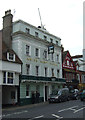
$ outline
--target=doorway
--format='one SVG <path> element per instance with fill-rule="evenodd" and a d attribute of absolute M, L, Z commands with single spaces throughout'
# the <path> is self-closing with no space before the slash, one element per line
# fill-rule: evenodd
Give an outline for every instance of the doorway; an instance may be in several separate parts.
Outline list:
<path fill-rule="evenodd" d="M 48 92 L 48 86 L 45 86 L 45 101 L 47 101 L 47 100 L 48 96 L 47 98 Z"/>

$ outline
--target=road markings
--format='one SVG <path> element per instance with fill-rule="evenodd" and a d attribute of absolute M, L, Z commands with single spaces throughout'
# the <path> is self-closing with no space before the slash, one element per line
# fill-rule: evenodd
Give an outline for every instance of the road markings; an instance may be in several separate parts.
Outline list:
<path fill-rule="evenodd" d="M 76 106 L 72 106 L 72 107 L 60 110 L 57 112 L 61 112 L 69 110 L 76 110 L 72 108 L 74 108 L 78 107 L 78 105 Z"/>
<path fill-rule="evenodd" d="M 26 111 L 17 112 L 9 114 L 4 115 L 6 114 L 2 115 L 3 117 L 7 116 L 16 115 L 28 112 L 29 111 L 24 110 Z"/>
<path fill-rule="evenodd" d="M 44 117 L 44 115 L 43 115 L 39 116 L 33 118 L 35 119 Z"/>
<path fill-rule="evenodd" d="M 42 116 L 38 116 L 27 120 L 32 120 L 44 117 L 44 115 L 40 115 Z"/>
<path fill-rule="evenodd" d="M 82 108 L 81 108 L 77 110 L 74 111 L 74 113 L 81 111 L 81 110 L 85 109 L 85 107 L 84 107 Z"/>
<path fill-rule="evenodd" d="M 59 115 L 52 114 L 52 116 L 53 116 L 60 119 L 64 117 L 57 116 Z"/>

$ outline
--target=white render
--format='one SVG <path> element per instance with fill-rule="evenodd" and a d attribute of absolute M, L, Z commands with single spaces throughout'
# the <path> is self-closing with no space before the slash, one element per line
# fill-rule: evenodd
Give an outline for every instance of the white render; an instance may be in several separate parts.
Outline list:
<path fill-rule="evenodd" d="M 59 78 L 62 78 L 62 66 L 61 45 L 61 39 L 51 34 L 45 30 L 43 30 L 39 28 L 33 26 L 21 20 L 14 22 L 13 25 L 13 36 L 12 45 L 13 49 L 17 54 L 22 61 L 23 61 L 22 72 L 23 75 L 26 75 L 26 64 L 30 64 L 31 68 L 30 71 L 30 75 L 36 76 L 35 75 L 35 66 L 38 65 L 39 67 L 39 76 L 44 76 L 44 68 L 47 67 L 48 69 L 48 73 L 47 77 L 52 77 L 51 72 L 51 68 L 55 69 L 54 70 L 54 76 L 57 77 L 57 70 L 59 70 Z M 48 46 L 50 43 L 50 38 L 53 39 L 54 48 L 54 52 L 53 57 L 54 55 L 54 59 L 52 62 L 51 57 L 51 56 L 49 53 L 48 56 L 46 61 L 43 57 L 43 53 L 45 49 L 46 50 L 48 51 Z M 30 56 L 27 56 L 26 53 L 26 45 L 29 45 L 30 47 Z M 40 53 L 39 58 L 36 58 L 35 55 L 35 48 L 38 48 Z M 30 35 L 27 33 L 26 28 L 29 28 L 30 30 Z M 38 32 L 39 37 L 35 37 L 35 32 Z M 58 63 L 56 60 L 56 56 L 59 55 L 59 59 Z M 44 40 L 43 37 L 44 35 L 47 36 L 47 40 Z M 56 41 L 58 41 L 58 45 L 56 45 Z M 30 36 L 31 34 L 31 38 Z M 22 33 L 19 33 L 20 32 Z"/>
<path fill-rule="evenodd" d="M 20 85 L 19 84 L 19 75 L 21 72 L 21 65 L 17 63 L 8 62 L 6 61 L 1 61 L 0 59 L 0 66 L 2 64 L 2 68 L 0 67 L 0 85 L 8 85 L 10 84 L 4 84 L 3 81 L 3 71 L 9 72 L 13 72 L 14 74 L 14 80 L 13 84 L 10 85 Z"/>

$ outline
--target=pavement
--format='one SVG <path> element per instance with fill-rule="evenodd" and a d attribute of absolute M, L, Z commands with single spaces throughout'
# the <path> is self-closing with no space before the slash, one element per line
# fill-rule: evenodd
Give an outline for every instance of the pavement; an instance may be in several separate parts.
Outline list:
<path fill-rule="evenodd" d="M 43 102 L 39 103 L 32 104 L 26 105 L 22 105 L 24 106 L 17 105 L 5 106 L 2 108 L 2 111 L 6 111 L 18 109 L 25 108 L 29 108 L 41 105 L 48 104 L 48 102 Z"/>

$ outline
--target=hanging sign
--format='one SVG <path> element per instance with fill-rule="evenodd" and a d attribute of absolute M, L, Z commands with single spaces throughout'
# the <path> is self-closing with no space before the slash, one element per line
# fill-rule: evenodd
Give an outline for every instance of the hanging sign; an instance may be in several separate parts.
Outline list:
<path fill-rule="evenodd" d="M 50 46 L 48 46 L 48 54 L 53 54 L 54 52 L 54 46 L 52 45 Z"/>

